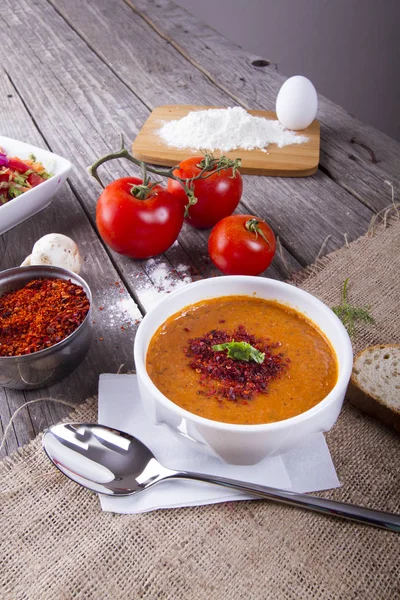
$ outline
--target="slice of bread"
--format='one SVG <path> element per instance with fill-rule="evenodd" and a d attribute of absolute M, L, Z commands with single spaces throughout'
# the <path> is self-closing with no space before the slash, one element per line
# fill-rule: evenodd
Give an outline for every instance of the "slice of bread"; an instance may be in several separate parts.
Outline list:
<path fill-rule="evenodd" d="M 368 347 L 355 356 L 352 374 L 346 397 L 354 405 L 362 411 L 380 420 L 400 433 L 400 345 L 378 345 Z"/>

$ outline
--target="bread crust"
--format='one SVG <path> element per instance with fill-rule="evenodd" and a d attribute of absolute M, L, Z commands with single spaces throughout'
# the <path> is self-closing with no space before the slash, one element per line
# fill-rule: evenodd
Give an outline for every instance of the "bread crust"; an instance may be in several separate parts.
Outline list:
<path fill-rule="evenodd" d="M 355 356 L 353 370 L 346 395 L 348 401 L 360 410 L 379 420 L 399 433 L 400 433 L 400 408 L 389 408 L 380 397 L 365 389 L 359 381 L 354 369 L 357 362 L 365 353 L 371 353 L 375 350 L 385 350 L 389 351 L 394 348 L 400 349 L 400 344 L 382 344 L 365 348 Z"/>

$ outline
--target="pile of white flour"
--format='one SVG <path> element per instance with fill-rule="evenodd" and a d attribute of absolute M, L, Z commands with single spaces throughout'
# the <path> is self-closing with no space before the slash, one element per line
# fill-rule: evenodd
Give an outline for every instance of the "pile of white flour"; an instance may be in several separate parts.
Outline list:
<path fill-rule="evenodd" d="M 181 119 L 165 123 L 158 132 L 159 135 L 167 145 L 180 149 L 185 148 L 200 150 L 205 149 L 213 151 L 218 150 L 226 152 L 240 148 L 246 150 L 261 149 L 265 150 L 269 144 L 275 144 L 279 147 L 294 144 L 299 144 L 307 142 L 308 138 L 285 129 L 278 121 L 250 115 L 247 111 L 240 107 L 222 109 L 211 109 L 191 112 Z"/>

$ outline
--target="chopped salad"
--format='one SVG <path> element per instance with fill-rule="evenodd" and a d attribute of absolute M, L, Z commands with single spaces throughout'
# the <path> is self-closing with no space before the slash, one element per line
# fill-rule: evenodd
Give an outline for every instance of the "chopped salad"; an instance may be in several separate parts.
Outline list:
<path fill-rule="evenodd" d="M 53 175 L 46 171 L 43 165 L 37 161 L 35 155 L 30 155 L 28 159 L 22 160 L 17 157 L 9 157 L 0 146 L 0 206 L 49 179 Z"/>

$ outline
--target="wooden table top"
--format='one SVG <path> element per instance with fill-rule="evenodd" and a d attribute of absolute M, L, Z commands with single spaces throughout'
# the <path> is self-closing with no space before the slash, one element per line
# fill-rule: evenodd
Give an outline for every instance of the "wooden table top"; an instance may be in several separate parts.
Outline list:
<path fill-rule="evenodd" d="M 100 187 L 88 174 L 87 167 L 99 157 L 118 148 L 120 132 L 130 145 L 153 108 L 164 104 L 187 104 L 241 107 L 273 111 L 278 90 L 285 79 L 274 65 L 242 50 L 168 0 L 133 0 L 85 0 L 3 0 L 1 10 L 2 66 L 0 70 L 0 134 L 46 148 L 69 159 L 74 165 L 68 181 L 48 208 L 0 237 L 0 270 L 18 266 L 30 252 L 35 241 L 49 232 L 62 232 L 77 241 L 84 259 L 83 274 L 94 294 L 94 340 L 85 362 L 64 380 L 48 389 L 26 392 L 0 388 L 0 430 L 5 428 L 13 412 L 28 401 L 47 396 L 80 403 L 97 392 L 99 373 L 133 368 L 133 341 L 139 319 L 161 295 L 190 281 L 219 274 L 207 256 L 208 231 L 198 231 L 185 224 L 177 242 L 164 255 L 138 262 L 110 251 L 102 242 L 95 228 L 95 209 Z M 303 178 L 244 177 L 244 192 L 239 209 L 266 218 L 279 238 L 282 249 L 265 275 L 285 280 L 292 272 L 314 262 L 318 254 L 326 254 L 365 233 L 373 216 L 392 202 L 389 182 L 398 190 L 400 175 L 400 144 L 359 121 L 328 100 L 320 96 L 318 118 L 321 124 L 321 164 L 315 176 Z M 10 453 L 69 412 L 70 408 L 45 401 L 28 405 L 16 418 L 2 454 Z M 107 181 L 135 172 L 130 164 L 115 161 L 101 171 Z"/>

